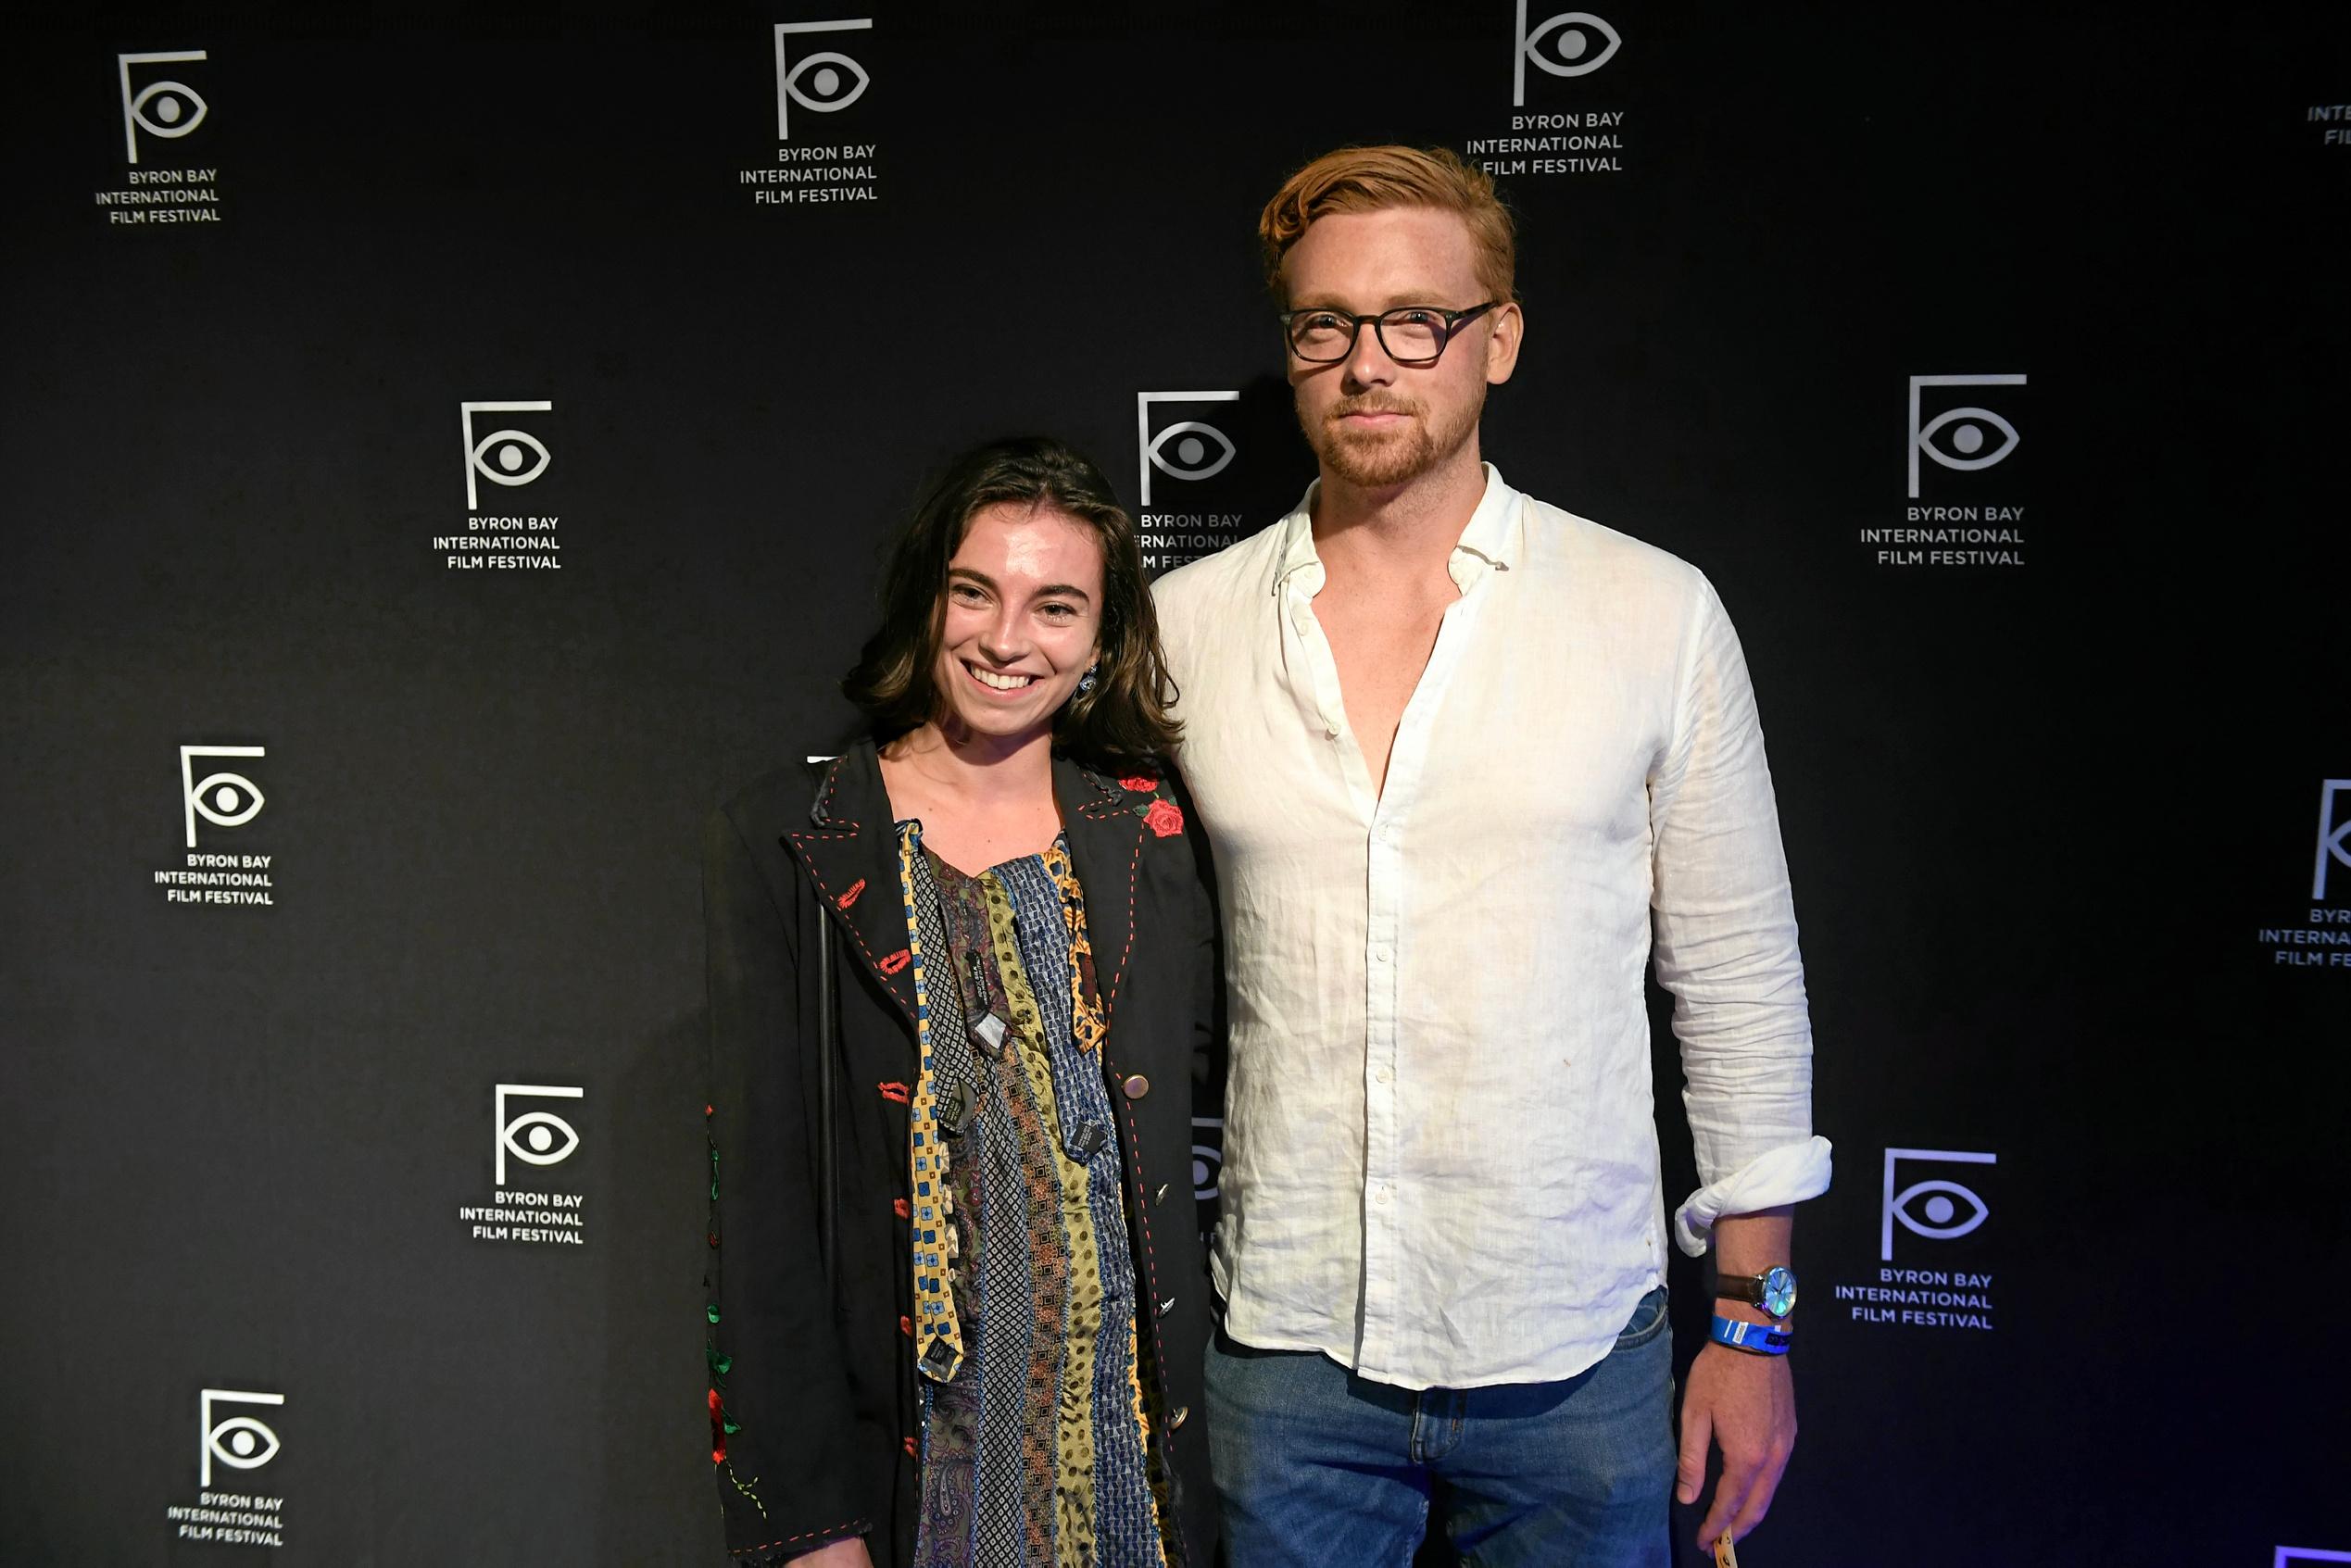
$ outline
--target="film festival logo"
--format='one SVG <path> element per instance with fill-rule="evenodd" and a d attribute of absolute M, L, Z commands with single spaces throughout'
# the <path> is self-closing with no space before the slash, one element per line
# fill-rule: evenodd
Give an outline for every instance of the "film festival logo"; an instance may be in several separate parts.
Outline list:
<path fill-rule="evenodd" d="M 1591 76 L 1616 56 L 1624 40 L 1605 19 L 1588 11 L 1565 10 L 1531 23 L 1527 0 L 1519 0 L 1512 41 L 1512 113 L 1505 133 L 1464 142 L 1463 156 L 1490 173 L 1502 178 L 1621 173 L 1625 110 L 1613 108 L 1527 109 L 1530 68 L 1554 78 L 1578 80 Z"/>
<path fill-rule="evenodd" d="M 210 106 L 195 89 L 177 78 L 182 67 L 207 62 L 206 50 L 119 54 L 117 57 L 126 166 L 121 188 L 95 192 L 95 205 L 107 210 L 108 226 L 138 227 L 220 220 L 217 167 L 154 167 L 152 158 L 170 152 L 206 123 Z"/>
<path fill-rule="evenodd" d="M 2309 915 L 2307 922 L 2259 928 L 2257 941 L 2270 951 L 2272 967 L 2351 970 L 2351 905 L 2334 902 L 2351 889 L 2351 778 L 2320 780 L 2315 850 L 2311 873 Z"/>
<path fill-rule="evenodd" d="M 1614 58 L 1621 46 L 1622 37 L 1611 24 L 1594 13 L 1564 10 L 1529 28 L 1528 0 L 1517 0 L 1513 69 L 1513 106 L 1523 108 L 1527 101 L 1527 68 L 1531 64 L 1541 71 L 1557 78 L 1577 78 L 1592 74 Z"/>
<path fill-rule="evenodd" d="M 2336 868 L 2351 869 L 2351 779 L 2322 780 L 2312 892 L 2313 902 L 2328 902 L 2331 872 Z"/>
<path fill-rule="evenodd" d="M 2022 567 L 2025 563 L 2024 506 L 1975 499 L 1922 503 L 1930 465 L 1956 473 L 1974 474 L 1998 467 L 2014 455 L 2022 441 L 2016 424 L 1999 409 L 1982 404 L 2003 400 L 1984 390 L 2026 387 L 2029 378 L 2022 373 L 1913 375 L 1908 377 L 1906 460 L 1908 503 L 1901 527 L 1862 526 L 1859 540 L 1873 550 L 1873 565 L 1893 568 Z"/>
<path fill-rule="evenodd" d="M 1225 1120 L 1221 1117 L 1192 1117 L 1193 1136 L 1191 1167 L 1195 1198 L 1201 1205 L 1214 1205 L 1220 1198 Z M 1213 1248 L 1216 1213 L 1213 1207 L 1201 1210 L 1201 1238 L 1204 1248 Z"/>
<path fill-rule="evenodd" d="M 792 141 L 791 108 L 796 103 L 809 113 L 832 114 L 847 108 L 861 99 L 871 84 L 871 76 L 858 61 L 834 48 L 810 49 L 795 65 L 791 53 L 803 40 L 833 42 L 829 35 L 872 30 L 871 18 L 825 21 L 776 23 L 773 30 L 777 84 L 778 143 Z M 810 78 L 804 88 L 800 78 Z M 856 84 L 847 85 L 852 76 Z"/>
<path fill-rule="evenodd" d="M 175 1539 L 200 1543 L 283 1547 L 284 1498 L 216 1488 L 216 1471 L 253 1472 L 269 1464 L 281 1452 L 281 1439 L 270 1426 L 254 1414 L 221 1414 L 221 1407 L 283 1407 L 286 1399 L 276 1393 L 206 1388 L 200 1391 L 198 1445 L 199 1499 L 193 1504 L 167 1506 L 167 1522 L 173 1526 Z M 224 1489 L 232 1480 L 223 1474 L 220 1481 Z"/>
<path fill-rule="evenodd" d="M 1953 1328 L 1989 1331 L 1993 1328 L 1993 1273 L 1918 1265 L 1938 1261 L 1916 1242 L 1902 1243 L 1903 1263 L 1896 1264 L 1898 1230 L 1936 1245 L 1975 1234 L 1990 1219 L 1990 1205 L 1977 1189 L 1955 1178 L 1971 1169 L 1995 1166 L 1997 1156 L 1985 1152 L 1889 1147 L 1884 1151 L 1884 1181 L 1880 1219 L 1880 1258 L 1876 1279 L 1868 1284 L 1836 1284 L 1833 1299 L 1848 1304 L 1852 1321 L 1909 1328 Z M 1942 1172 L 1917 1175 L 1919 1166 L 1944 1166 Z"/>
<path fill-rule="evenodd" d="M 167 903 L 195 907 L 273 907 L 273 854 L 236 852 L 216 847 L 217 830 L 237 830 L 255 821 L 267 802 L 261 789 L 244 770 L 267 755 L 264 746 L 182 744 L 178 748 L 185 851 L 183 864 L 153 872 L 154 884 L 163 888 Z M 220 766 L 224 759 L 234 762 L 234 767 Z"/>
<path fill-rule="evenodd" d="M 578 1148 L 582 1140 L 576 1129 L 564 1118 L 548 1109 L 519 1109 L 513 1101 L 584 1100 L 583 1086 L 499 1083 L 493 1089 L 493 1200 L 490 1204 L 460 1206 L 458 1217 L 470 1227 L 471 1239 L 503 1243 L 585 1245 L 583 1194 L 509 1185 L 509 1160 L 522 1166 L 544 1168 L 563 1164 Z M 518 1171 L 517 1180 L 529 1179 Z"/>
<path fill-rule="evenodd" d="M 1909 377 L 1908 497 L 1915 502 L 1921 495 L 1921 456 L 1955 471 L 1978 471 L 1996 466 L 2013 454 L 2021 440 L 2015 426 L 1996 411 L 1977 406 L 1952 407 L 1922 424 L 1922 393 L 1925 388 L 2018 386 L 2028 384 L 2024 374 L 1915 376 Z M 1986 425 L 1998 432 L 2002 440 L 1987 451 Z M 1948 448 L 1934 438 L 1948 428 Z"/>
<path fill-rule="evenodd" d="M 1224 431 L 1199 418 L 1177 419 L 1152 428 L 1162 406 L 1238 404 L 1241 395 L 1238 389 L 1182 392 L 1141 392 L 1137 395 L 1139 515 L 1138 541 L 1147 571 L 1167 570 L 1224 548 L 1238 538 L 1244 514 L 1203 509 L 1155 509 L 1170 481 L 1181 485 L 1210 480 L 1225 471 L 1238 455 L 1236 444 Z"/>
<path fill-rule="evenodd" d="M 781 22 L 773 24 L 777 156 L 774 166 L 741 170 L 738 183 L 750 188 L 754 206 L 787 206 L 876 201 L 875 144 L 829 140 L 831 128 L 823 119 L 856 106 L 874 83 L 871 72 L 841 46 L 855 41 L 843 35 L 872 33 L 872 18 Z"/>
<path fill-rule="evenodd" d="M 1196 1116 L 1191 1118 L 1196 1138 L 1191 1147 L 1192 1171 L 1196 1198 L 1203 1202 L 1219 1198 L 1223 1160 L 1224 1118 Z"/>
<path fill-rule="evenodd" d="M 553 455 L 541 438 L 507 421 L 510 416 L 550 413 L 551 400 L 468 400 L 459 403 L 468 526 L 464 533 L 434 536 L 434 548 L 446 570 L 560 570 L 559 516 L 522 513 L 482 513 L 484 483 L 512 490 L 535 483 L 550 468 Z"/>

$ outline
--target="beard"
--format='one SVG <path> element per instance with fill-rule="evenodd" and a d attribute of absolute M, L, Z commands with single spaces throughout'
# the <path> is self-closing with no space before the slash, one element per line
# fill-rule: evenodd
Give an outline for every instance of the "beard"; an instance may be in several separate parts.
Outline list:
<path fill-rule="evenodd" d="M 1318 424 L 1305 424 L 1307 441 L 1325 468 L 1337 478 L 1360 488 L 1379 489 L 1401 485 L 1421 477 L 1457 454 L 1475 434 L 1482 411 L 1486 385 L 1479 382 L 1474 398 L 1452 418 L 1439 425 L 1431 422 L 1426 403 L 1391 394 L 1343 398 L 1327 411 Z M 1407 415 L 1406 424 L 1382 432 L 1350 433 L 1340 422 L 1347 415 L 1377 411 Z"/>

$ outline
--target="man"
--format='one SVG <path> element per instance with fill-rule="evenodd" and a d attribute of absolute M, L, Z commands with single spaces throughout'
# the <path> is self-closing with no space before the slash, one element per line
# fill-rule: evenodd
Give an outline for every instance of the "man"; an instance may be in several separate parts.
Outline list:
<path fill-rule="evenodd" d="M 1236 1566 L 1404 1563 L 1436 1497 L 1456 1549 L 1474 1564 L 1652 1564 L 1668 1561 L 1666 1492 L 1696 1500 L 1711 1439 L 1724 1463 L 1701 1540 L 1746 1534 L 1766 1512 L 1796 1433 L 1789 1364 L 1791 1204 L 1826 1189 L 1829 1147 L 1809 1129 L 1809 1029 L 1790 893 L 1754 705 L 1736 637 L 1707 580 L 1666 554 L 1511 490 L 1479 453 L 1485 388 L 1510 379 L 1523 341 L 1509 220 L 1486 176 L 1444 152 L 1383 147 L 1333 152 L 1292 176 L 1260 221 L 1299 415 L 1320 471 L 1299 508 L 1273 527 L 1161 581 L 1156 596 L 1186 734 L 1179 759 L 1218 861 L 1232 1046 L 1220 1225 L 1211 1261 L 1226 1316 L 1207 1368 L 1213 1472 Z M 1673 992 L 1702 1188 L 1673 1217 L 1686 1251 L 1716 1250 L 1718 1323 L 1689 1375 L 1677 1474 L 1664 1304 L 1665 1232 L 1642 981 L 1653 941 L 1660 981 Z"/>

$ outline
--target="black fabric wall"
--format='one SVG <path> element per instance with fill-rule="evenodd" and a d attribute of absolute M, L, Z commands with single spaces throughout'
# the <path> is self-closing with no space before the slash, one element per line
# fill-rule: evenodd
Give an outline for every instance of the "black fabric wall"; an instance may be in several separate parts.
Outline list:
<path fill-rule="evenodd" d="M 735 784 L 838 738 L 836 679 L 866 629 L 878 546 L 939 459 L 987 435 L 1042 429 L 1075 439 L 1120 480 L 1164 565 L 1271 522 L 1307 482 L 1251 239 L 1256 208 L 1289 168 L 1342 141 L 1441 143 L 1497 166 L 1521 222 L 1527 355 L 1489 407 L 1485 447 L 1514 484 L 1686 556 L 1711 574 L 1741 629 L 1771 739 L 1818 1034 L 1817 1123 L 1839 1146 L 1836 1187 L 1800 1212 L 1800 1450 L 1750 1564 L 2287 1563 L 2351 1551 L 2343 1200 L 2351 927 L 2351 729 L 2343 675 L 2351 24 L 2340 7 L 2162 16 L 2141 7 L 1729 7 L 1613 0 L 1601 10 L 1357 3 L 1100 8 L 758 6 L 452 19 L 209 5 L 13 23 L 13 89 L 0 100 L 6 504 L 0 1154 L 6 1223 L 0 1559 L 11 1563 L 716 1563 L 703 1390 L 699 818 Z M 1687 1172 L 1669 1037 L 1659 1032 L 1667 1160 Z M 1695 1271 L 1675 1276 L 1685 1358 L 1705 1312 Z"/>

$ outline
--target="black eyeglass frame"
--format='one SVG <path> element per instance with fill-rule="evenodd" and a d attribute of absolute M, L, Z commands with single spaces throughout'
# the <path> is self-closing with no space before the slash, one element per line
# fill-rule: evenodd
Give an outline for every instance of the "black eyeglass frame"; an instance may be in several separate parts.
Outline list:
<path fill-rule="evenodd" d="M 1357 314 L 1325 307 L 1281 312 L 1278 316 L 1287 352 L 1307 364 L 1341 364 L 1354 352 L 1364 323 L 1371 323 L 1382 352 L 1397 364 L 1408 368 L 1426 368 L 1438 363 L 1455 334 L 1469 321 L 1509 302 L 1498 298 L 1459 310 L 1427 306 L 1402 306 L 1380 313 Z M 1426 358 L 1407 358 L 1398 356 L 1387 343 L 1383 330 L 1386 319 L 1407 314 L 1429 314 L 1440 318 L 1444 325 L 1435 353 Z M 1328 316 L 1352 323 L 1346 347 L 1336 357 L 1326 359 L 1311 358 L 1298 349 L 1291 324 L 1297 318 L 1308 315 Z"/>

